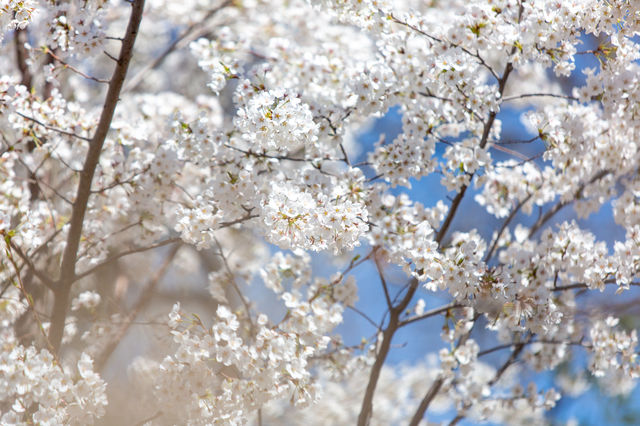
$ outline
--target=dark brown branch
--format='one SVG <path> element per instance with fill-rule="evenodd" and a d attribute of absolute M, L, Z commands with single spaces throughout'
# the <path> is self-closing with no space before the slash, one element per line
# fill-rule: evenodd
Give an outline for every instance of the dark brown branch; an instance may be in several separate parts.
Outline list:
<path fill-rule="evenodd" d="M 433 399 L 439 391 L 443 383 L 443 378 L 439 377 L 432 385 L 421 402 L 410 423 L 411 426 L 417 426 L 422 419 Z M 453 218 L 469 185 L 465 185 L 453 200 L 452 205 L 443 224 L 437 234 L 436 240 L 440 246 Z M 497 115 L 497 111 L 491 111 L 483 129 L 483 134 L 480 143 L 480 148 L 484 148 L 488 142 L 489 135 L 494 122 Z M 498 78 L 498 90 L 501 97 L 504 92 L 505 86 L 509 76 L 513 69 L 512 63 L 508 61 L 503 72 L 502 77 Z M 522 6 L 520 6 L 519 16 L 522 12 Z M 516 50 L 514 46 L 512 53 Z"/>
<path fill-rule="evenodd" d="M 25 86 L 29 91 L 32 87 L 33 76 L 27 64 L 28 54 L 27 50 L 24 46 L 28 39 L 28 28 L 16 29 L 14 35 L 14 42 L 15 46 L 16 60 L 21 76 L 21 84 Z"/>
<path fill-rule="evenodd" d="M 560 345 L 579 346 L 585 348 L 591 348 L 591 345 L 583 343 L 582 339 L 579 341 L 559 341 L 546 339 L 542 339 L 532 340 L 532 338 L 524 342 L 513 342 L 496 346 L 479 352 L 478 357 L 484 356 L 491 353 L 501 350 L 509 348 L 520 345 L 527 346 L 531 344 L 538 343 L 548 344 L 555 345 Z"/>
<path fill-rule="evenodd" d="M 515 348 L 508 359 L 503 363 L 494 376 L 488 383 L 489 387 L 493 386 L 502 376 L 508 368 L 510 366 L 515 363 L 518 357 L 523 350 L 525 346 L 529 344 L 533 340 L 534 335 L 530 335 L 526 340 L 527 341 L 511 344 L 507 347 L 515 346 Z M 449 424 L 449 426 L 453 426 L 466 417 L 462 414 L 458 414 Z"/>
<path fill-rule="evenodd" d="M 429 406 L 440 390 L 445 380 L 443 376 L 439 375 L 435 380 L 421 401 L 409 424 L 411 426 L 418 426 L 421 422 Z M 476 315 L 473 320 L 473 323 L 470 329 L 458 339 L 455 350 L 466 343 L 471 334 L 472 330 L 475 325 L 479 315 Z"/>
<path fill-rule="evenodd" d="M 511 140 L 495 142 L 494 145 L 504 145 L 523 144 L 528 144 L 533 142 L 539 139 L 541 135 L 537 135 L 527 140 Z"/>
<path fill-rule="evenodd" d="M 589 289 L 588 285 L 585 283 L 574 283 L 561 286 L 554 286 L 551 290 L 555 292 L 558 291 L 565 291 L 575 289 Z M 603 281 L 605 285 L 612 284 L 617 284 L 617 280 L 614 278 L 610 278 Z M 640 282 L 630 282 L 626 285 L 633 286 L 640 286 Z"/>
<path fill-rule="evenodd" d="M 418 282 L 414 277 L 410 282 L 407 293 L 400 303 L 395 307 L 389 311 L 390 315 L 389 323 L 383 334 L 383 341 L 373 366 L 358 420 L 358 426 L 363 426 L 368 425 L 372 414 L 372 403 L 376 385 L 383 365 L 390 348 L 391 340 L 396 331 L 400 325 L 399 316 L 409 303 L 417 288 Z M 468 185 L 465 185 L 456 196 L 442 226 L 436 236 L 435 240 L 440 247 L 444 237 L 466 192 Z M 497 115 L 497 111 L 491 111 L 484 127 L 482 137 L 479 145 L 482 150 L 487 144 L 489 139 L 489 135 Z M 508 78 L 513 68 L 512 64 L 509 62 L 506 66 L 502 77 L 498 79 L 498 89 L 501 96 L 503 92 Z M 425 411 L 442 384 L 435 383 L 423 400 Z M 433 389 L 435 393 L 430 399 L 426 398 Z M 420 419 L 424 416 L 424 411 L 420 415 L 420 410 L 416 414 Z"/>
<path fill-rule="evenodd" d="M 75 275 L 75 269 L 79 245 L 82 234 L 83 224 L 90 194 L 92 181 L 114 114 L 130 61 L 133 55 L 133 48 L 142 17 L 144 6 L 144 0 L 133 0 L 132 5 L 132 11 L 117 63 L 111 79 L 98 125 L 90 144 L 81 174 L 73 207 L 66 244 L 62 259 L 59 282 L 56 290 L 49 337 L 55 352 L 59 352 L 68 307 L 71 288 Z"/>
<path fill-rule="evenodd" d="M 523 350 L 526 345 L 532 340 L 533 336 L 532 334 L 525 342 L 515 344 L 515 348 L 508 359 L 503 364 L 498 370 L 493 378 L 489 381 L 488 386 L 493 386 L 501 378 L 504 373 L 508 368 L 510 366 L 515 362 L 517 358 Z"/>
<path fill-rule="evenodd" d="M 419 405 L 409 425 L 411 426 L 415 426 L 419 425 L 423 418 L 424 414 L 444 383 L 444 377 L 439 376 L 432 384 Z"/>

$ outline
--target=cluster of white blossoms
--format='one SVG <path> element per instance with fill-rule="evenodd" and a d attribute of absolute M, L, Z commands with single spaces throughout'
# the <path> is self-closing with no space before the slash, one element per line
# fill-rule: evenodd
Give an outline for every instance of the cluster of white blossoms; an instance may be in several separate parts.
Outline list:
<path fill-rule="evenodd" d="M 235 126 L 252 149 L 293 151 L 315 142 L 317 131 L 317 124 L 313 121 L 313 117 L 307 105 L 303 104 L 299 98 L 284 91 L 261 91 L 248 99 L 245 106 L 239 110 L 234 122 Z"/>
<path fill-rule="evenodd" d="M 70 0 L 65 2 L 0 0 L 0 418 L 3 423 L 88 424 L 103 416 L 106 423 L 195 424 L 418 424 L 438 419 L 516 424 L 552 422 L 560 391 L 573 395 L 585 391 L 589 373 L 598 380 L 589 391 L 628 396 L 640 373 L 633 315 L 640 273 L 640 0 L 455 0 L 444 2 L 357 0 L 260 0 L 205 2 Z M 553 380 L 538 380 L 536 374 L 554 369 Z M 417 360 L 411 365 L 395 365 L 403 357 Z"/>
<path fill-rule="evenodd" d="M 476 185 L 482 184 L 483 192 L 475 196 L 475 200 L 489 212 L 499 218 L 503 218 L 508 216 L 513 206 L 522 203 L 522 211 L 530 214 L 535 204 L 541 206 L 553 200 L 553 191 L 544 191 L 542 182 L 548 182 L 552 169 L 547 167 L 541 171 L 535 164 L 528 162 L 523 163 L 516 160 L 508 160 L 493 165 L 492 169 L 476 181 Z"/>
<path fill-rule="evenodd" d="M 84 352 L 75 361 L 60 365 L 59 360 L 47 349 L 39 349 L 34 346 L 23 346 L 12 328 L 16 323 L 29 309 L 28 304 L 23 300 L 17 287 L 3 290 L 3 300 L 0 318 L 1 351 L 0 356 L 0 394 L 5 403 L 0 414 L 0 421 L 4 424 L 28 424 L 32 423 L 51 424 L 87 424 L 104 415 L 107 406 L 106 383 L 94 369 L 92 359 Z"/>
<path fill-rule="evenodd" d="M 196 318 L 189 320 L 182 317 L 177 304 L 171 313 L 169 322 L 176 348 L 174 355 L 168 356 L 160 363 L 144 366 L 158 406 L 167 409 L 167 401 L 172 398 L 170 416 L 178 421 L 197 422 L 207 421 L 217 423 L 242 424 L 251 411 L 276 398 L 286 398 L 297 404 L 305 404 L 312 401 L 316 392 L 307 369 L 305 359 L 321 349 L 312 346 L 300 347 L 299 336 L 267 326 L 267 316 L 259 316 L 254 327 L 255 341 L 250 345 L 245 344 L 240 336 L 244 333 L 237 318 L 226 306 L 220 305 L 217 309 L 217 320 L 211 328 L 207 328 Z M 170 398 L 176 388 L 181 392 Z M 137 370 L 131 374 L 143 374 Z"/>
<path fill-rule="evenodd" d="M 619 319 L 612 317 L 607 317 L 606 319 L 597 321 L 590 330 L 591 350 L 593 354 L 590 361 L 589 367 L 594 376 L 599 377 L 612 376 L 615 386 L 608 386 L 610 394 L 624 394 L 630 391 L 634 385 L 634 379 L 640 378 L 640 362 L 638 358 L 637 345 L 638 341 L 636 330 L 629 333 L 616 328 L 619 323 Z"/>
<path fill-rule="evenodd" d="M 363 204 L 344 199 L 337 198 L 333 200 L 328 196 L 322 193 L 316 194 L 304 191 L 291 184 L 285 184 L 273 188 L 266 201 L 263 210 L 265 224 L 270 230 L 266 237 L 284 249 L 293 248 L 311 249 L 316 251 L 330 249 L 337 252 L 350 249 L 360 244 L 360 238 L 368 229 L 367 221 L 368 217 L 366 208 Z"/>
<path fill-rule="evenodd" d="M 17 345 L 10 350 L 6 347 L 0 356 L 0 394 L 7 400 L 13 401 L 9 408 L 2 413 L 1 421 L 6 424 L 27 424 L 31 423 L 52 424 L 85 424 L 103 416 L 107 405 L 106 384 L 93 369 L 93 363 L 90 357 L 83 353 L 77 363 L 77 371 L 66 371 L 56 363 L 55 358 L 46 350 L 39 351 L 32 346 L 27 348 Z"/>
<path fill-rule="evenodd" d="M 3 0 L 0 4 L 0 42 L 2 42 L 7 31 L 14 29 L 24 29 L 32 19 L 32 15 L 36 8 L 36 1 L 14 0 Z"/>

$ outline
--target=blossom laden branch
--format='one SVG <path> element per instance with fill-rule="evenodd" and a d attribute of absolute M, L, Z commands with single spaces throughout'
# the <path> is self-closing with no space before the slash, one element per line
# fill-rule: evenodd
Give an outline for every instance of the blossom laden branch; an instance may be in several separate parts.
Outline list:
<path fill-rule="evenodd" d="M 144 0 L 133 0 L 132 5 L 132 11 L 117 63 L 111 79 L 98 125 L 92 138 L 90 144 L 81 174 L 73 207 L 67 241 L 63 255 L 58 286 L 56 290 L 52 318 L 52 323 L 49 337 L 55 353 L 59 350 L 61 342 L 71 288 L 75 275 L 75 268 L 79 244 L 82 233 L 84 218 L 91 192 L 91 184 L 114 113 L 133 52 L 133 48 L 140 24 L 144 7 Z"/>

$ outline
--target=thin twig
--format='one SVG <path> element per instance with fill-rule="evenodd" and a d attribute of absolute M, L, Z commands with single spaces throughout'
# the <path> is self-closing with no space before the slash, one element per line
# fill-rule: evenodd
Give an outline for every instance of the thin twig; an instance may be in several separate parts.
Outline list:
<path fill-rule="evenodd" d="M 534 225 L 530 228 L 528 236 L 529 239 L 545 224 L 563 208 L 581 197 L 585 187 L 589 184 L 593 183 L 598 180 L 606 176 L 612 172 L 606 170 L 602 170 L 595 175 L 587 182 L 580 185 L 573 198 L 569 200 L 565 201 L 560 201 L 557 203 L 548 211 L 538 219 Z"/>
<path fill-rule="evenodd" d="M 246 314 L 248 320 L 250 324 L 251 333 L 255 332 L 255 325 L 252 318 L 251 313 L 249 302 L 247 301 L 245 297 L 242 293 L 235 279 L 235 275 L 232 271 L 229 265 L 221 245 L 216 237 L 213 238 L 217 246 L 219 251 L 219 255 L 223 262 L 224 267 L 229 275 L 230 281 L 231 284 L 241 301 L 245 309 Z"/>
<path fill-rule="evenodd" d="M 506 97 L 501 100 L 504 102 L 518 100 L 529 97 L 551 97 L 564 99 L 578 101 L 578 99 L 574 97 L 560 94 L 544 93 L 531 93 L 525 94 L 517 95 Z"/>
<path fill-rule="evenodd" d="M 49 289 L 53 290 L 55 287 L 55 283 L 48 275 L 36 268 L 30 258 L 22 251 L 20 247 L 16 245 L 12 240 L 10 243 L 11 249 L 17 253 L 18 255 L 26 264 L 34 275 L 44 283 Z"/>
<path fill-rule="evenodd" d="M 54 347 L 47 335 L 45 331 L 44 326 L 36 309 L 34 303 L 32 296 L 28 294 L 21 277 L 21 272 L 12 254 L 12 249 L 11 238 L 3 232 L 1 234 L 4 238 L 6 246 L 6 254 L 9 261 L 15 269 L 15 275 L 19 285 L 19 288 L 31 311 L 38 326 L 38 327 L 44 338 L 48 348 L 59 366 L 61 365 Z"/>
<path fill-rule="evenodd" d="M 380 260 L 378 256 L 374 254 L 373 258 L 377 269 L 384 292 L 385 297 L 388 309 L 391 310 L 393 306 L 390 298 L 387 285 L 386 280 L 384 276 L 384 272 L 382 267 L 380 264 Z"/>
<path fill-rule="evenodd" d="M 134 426 L 142 426 L 146 424 L 147 424 L 153 420 L 160 417 L 164 414 L 162 411 L 159 411 L 157 412 L 151 416 L 144 419 L 136 423 Z"/>
<path fill-rule="evenodd" d="M 147 251 L 180 241 L 180 238 L 176 237 L 163 240 L 150 246 L 138 247 L 131 249 L 112 255 L 102 262 L 96 265 L 81 273 L 75 275 L 73 280 L 74 282 L 92 274 L 96 272 L 96 271 L 109 265 L 121 258 L 129 255 L 142 252 Z"/>
<path fill-rule="evenodd" d="M 83 72 L 77 68 L 69 64 L 56 55 L 52 50 L 45 46 L 43 47 L 44 53 L 48 54 L 63 65 L 64 68 L 67 68 L 86 79 L 88 79 L 96 82 L 105 84 L 109 84 L 110 80 L 101 79 L 91 76 Z"/>
<path fill-rule="evenodd" d="M 435 308 L 426 312 L 421 315 L 410 318 L 401 322 L 399 327 L 403 327 L 412 323 L 434 316 L 444 313 L 448 312 L 449 310 L 454 309 L 464 308 L 466 306 L 458 303 L 450 303 L 450 304 L 437 308 Z"/>
<path fill-rule="evenodd" d="M 358 314 L 367 321 L 375 328 L 380 331 L 380 325 L 376 323 L 366 314 L 354 306 L 350 305 L 347 305 L 346 308 L 351 310 Z"/>
<path fill-rule="evenodd" d="M 62 134 L 90 142 L 93 139 L 78 135 L 72 132 L 66 131 L 46 124 L 32 117 L 17 111 L 15 113 L 23 118 L 33 122 L 49 130 Z"/>
<path fill-rule="evenodd" d="M 495 238 L 492 242 L 491 246 L 485 257 L 483 261 L 486 263 L 490 260 L 504 231 L 515 217 L 518 212 L 525 203 L 531 198 L 533 194 L 529 194 L 525 199 L 519 202 L 515 208 L 511 211 L 509 215 L 503 223 Z"/>

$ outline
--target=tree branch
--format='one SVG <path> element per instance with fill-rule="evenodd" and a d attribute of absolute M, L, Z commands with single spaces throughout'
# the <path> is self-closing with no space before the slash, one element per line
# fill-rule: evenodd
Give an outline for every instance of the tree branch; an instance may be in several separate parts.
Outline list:
<path fill-rule="evenodd" d="M 25 44 L 28 39 L 28 28 L 20 29 L 19 28 L 15 30 L 14 37 L 16 60 L 21 76 L 21 84 L 25 86 L 29 91 L 32 86 L 33 76 L 27 64 L 28 54 Z"/>
<path fill-rule="evenodd" d="M 91 190 L 91 184 L 101 153 L 103 145 L 107 136 L 131 58 L 133 54 L 133 48 L 142 17 L 144 6 L 144 0 L 132 0 L 132 11 L 117 63 L 112 76 L 98 125 L 90 144 L 81 174 L 71 216 L 70 227 L 62 260 L 59 283 L 56 289 L 49 340 L 50 340 L 55 352 L 59 351 L 62 337 L 71 288 L 75 274 L 75 268 L 85 215 Z"/>
<path fill-rule="evenodd" d="M 369 424 L 372 415 L 373 405 L 373 397 L 379 376 L 391 346 L 391 342 L 394 335 L 400 325 L 399 317 L 409 303 L 416 291 L 418 286 L 418 280 L 413 278 L 410 283 L 407 293 L 397 306 L 390 309 L 390 314 L 389 323 L 383 333 L 382 342 L 371 371 L 368 383 L 358 419 L 358 426 L 365 426 Z"/>

